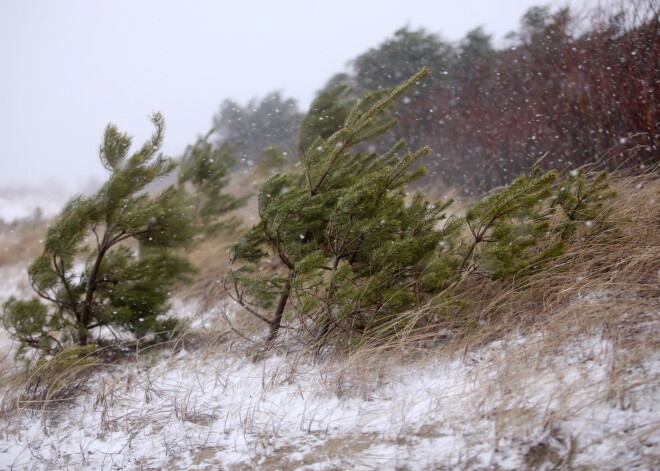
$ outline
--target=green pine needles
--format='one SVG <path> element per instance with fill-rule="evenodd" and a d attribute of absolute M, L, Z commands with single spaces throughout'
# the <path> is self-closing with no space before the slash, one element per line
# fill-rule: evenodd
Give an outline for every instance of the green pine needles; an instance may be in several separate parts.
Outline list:
<path fill-rule="evenodd" d="M 303 170 L 301 174 L 276 174 L 263 184 L 258 197 L 260 221 L 246 232 L 232 248 L 232 267 L 227 276 L 227 292 L 245 309 L 271 326 L 267 342 L 276 338 L 286 307 L 321 338 L 336 329 L 366 330 L 413 306 L 428 288 L 423 282 L 427 266 L 444 234 L 437 227 L 449 202 L 429 203 L 418 193 L 407 203 L 405 186 L 427 173 L 420 161 L 429 151 L 428 147 L 412 152 L 402 152 L 406 142 L 400 141 L 383 155 L 355 150 L 358 145 L 382 135 L 397 123 L 386 113 L 393 102 L 430 73 L 423 69 L 407 81 L 384 95 L 366 94 L 359 98 L 346 116 L 343 126 L 327 137 L 317 136 L 301 155 Z M 261 270 L 262 260 L 275 258 L 280 267 L 268 273 Z"/>
<path fill-rule="evenodd" d="M 456 298 L 457 286 L 474 273 L 494 279 L 520 278 L 542 269 L 560 254 L 581 225 L 598 231 L 605 227 L 608 211 L 605 202 L 613 196 L 603 173 L 589 180 L 582 170 L 560 182 L 557 172 L 542 173 L 536 170 L 515 180 L 511 185 L 483 198 L 462 217 L 444 215 L 451 201 L 430 202 L 421 194 L 407 195 L 406 187 L 427 173 L 421 162 L 429 148 L 404 153 L 405 142 L 399 141 L 383 154 L 365 152 L 365 143 L 384 134 L 397 124 L 387 113 L 394 101 L 429 74 L 424 68 L 403 84 L 384 93 L 362 95 L 349 111 L 338 105 L 345 122 L 331 134 L 325 126 L 313 126 L 314 119 L 333 109 L 328 99 L 341 99 L 344 89 L 323 96 L 304 123 L 301 144 L 310 143 L 301 153 L 302 173 L 275 174 L 262 185 L 258 197 L 260 221 L 244 233 L 232 248 L 232 263 L 224 284 L 228 293 L 237 303 L 269 326 L 267 346 L 277 337 L 283 318 L 295 319 L 321 344 L 332 331 L 349 336 L 392 335 L 399 329 L 411 329 L 402 313 L 425 302 L 435 303 L 438 316 L 445 316 L 451 309 L 464 307 L 471 301 Z"/>
<path fill-rule="evenodd" d="M 236 161 L 234 155 L 235 149 L 228 141 L 215 147 L 209 140 L 213 130 L 203 138 L 198 139 L 194 145 L 188 146 L 181 160 L 178 179 L 180 187 L 185 187 L 187 183 L 192 187 L 191 204 L 195 207 L 198 217 L 206 232 L 211 233 L 218 230 L 233 227 L 235 221 L 222 221 L 218 219 L 227 213 L 244 205 L 247 197 L 237 198 L 222 191 L 229 183 L 229 171 Z"/>
<path fill-rule="evenodd" d="M 99 158 L 111 175 L 100 190 L 92 196 L 77 196 L 68 202 L 46 234 L 43 254 L 30 265 L 28 271 L 30 283 L 40 299 L 20 300 L 12 298 L 4 304 L 3 322 L 6 328 L 22 345 L 53 352 L 72 344 L 85 345 L 97 338 L 102 327 L 117 337 L 127 333 L 137 339 L 149 334 L 165 335 L 176 326 L 175 320 L 162 318 L 168 308 L 167 302 L 170 290 L 176 282 L 185 280 L 195 271 L 187 260 L 174 253 L 173 249 L 187 245 L 196 232 L 193 215 L 176 188 L 170 187 L 153 197 L 147 192 L 148 186 L 171 173 L 175 167 L 175 161 L 158 153 L 163 141 L 164 121 L 160 113 L 151 117 L 155 127 L 153 135 L 138 151 L 129 156 L 131 137 L 120 132 L 112 124 L 106 128 Z"/>

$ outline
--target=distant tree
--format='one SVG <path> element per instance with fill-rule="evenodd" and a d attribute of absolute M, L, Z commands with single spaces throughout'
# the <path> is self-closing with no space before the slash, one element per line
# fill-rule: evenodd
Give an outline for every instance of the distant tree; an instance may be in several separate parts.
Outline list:
<path fill-rule="evenodd" d="M 228 193 L 223 191 L 230 181 L 229 175 L 230 169 L 236 162 L 234 155 L 236 151 L 235 147 L 232 143 L 226 142 L 216 145 L 210 142 L 211 131 L 204 138 L 199 138 L 195 144 L 188 146 L 180 162 L 180 168 L 178 177 L 179 185 L 185 187 L 188 183 L 192 188 L 191 199 L 202 224 L 207 232 L 212 232 L 220 228 L 230 225 L 229 221 L 219 221 L 221 217 L 227 213 L 242 206 L 248 197 L 238 198 Z"/>
<path fill-rule="evenodd" d="M 563 43 L 570 41 L 571 35 L 569 29 L 574 19 L 568 7 L 562 8 L 554 12 L 547 6 L 540 7 L 536 6 L 530 8 L 522 17 L 520 23 L 520 32 L 519 39 L 522 44 L 532 49 L 540 50 L 542 49 L 548 52 L 560 49 Z"/>
<path fill-rule="evenodd" d="M 10 334 L 25 346 L 51 351 L 60 349 L 74 342 L 82 346 L 92 341 L 92 332 L 106 326 L 114 331 L 129 333 L 138 338 L 150 333 L 161 333 L 172 330 L 177 322 L 161 317 L 167 312 L 170 289 L 178 281 L 185 280 L 194 270 L 187 260 L 172 252 L 173 248 L 185 246 L 195 233 L 192 215 L 176 189 L 171 186 L 152 198 L 146 190 L 149 185 L 171 173 L 176 166 L 173 160 L 158 153 L 163 140 L 164 120 L 160 114 L 155 114 L 152 119 L 156 129 L 150 140 L 129 158 L 131 137 L 118 131 L 114 125 L 107 126 L 100 150 L 100 160 L 111 175 L 97 193 L 89 197 L 78 196 L 70 200 L 47 232 L 43 254 L 29 266 L 28 272 L 31 285 L 39 297 L 26 301 L 12 298 L 4 304 L 3 323 Z"/>
<path fill-rule="evenodd" d="M 410 96 L 425 94 L 425 89 L 434 88 L 436 84 L 446 80 L 446 73 L 451 66 L 453 50 L 451 45 L 442 41 L 437 35 L 427 32 L 423 27 L 415 31 L 405 27 L 396 31 L 393 37 L 362 54 L 352 61 L 356 86 L 359 91 L 393 87 L 397 85 L 423 67 L 427 67 L 433 74 L 426 83 L 422 84 Z"/>
<path fill-rule="evenodd" d="M 245 166 L 258 161 L 262 156 L 264 149 L 275 146 L 284 149 L 295 149 L 302 115 L 299 111 L 295 99 L 284 99 L 279 92 L 273 92 L 261 99 L 254 98 L 244 107 L 231 100 L 226 100 L 221 104 L 220 109 L 214 118 L 214 127 L 219 144 L 227 142 L 236 147 L 236 152 L 239 166 Z"/>
<path fill-rule="evenodd" d="M 400 120 L 400 125 L 374 143 L 383 152 L 395 142 L 404 137 L 412 147 L 420 147 L 427 142 L 423 137 L 434 125 L 435 114 L 441 111 L 435 104 L 439 96 L 450 82 L 453 62 L 455 55 L 454 48 L 435 34 L 429 33 L 423 28 L 412 30 L 407 26 L 396 31 L 393 36 L 374 48 L 370 49 L 352 61 L 355 87 L 358 91 L 369 90 L 385 90 L 396 85 L 406 78 L 411 76 L 422 67 L 427 67 L 433 75 L 408 93 L 405 98 L 392 106 L 392 113 Z"/>
<path fill-rule="evenodd" d="M 457 51 L 457 56 L 454 63 L 454 81 L 457 86 L 461 86 L 465 82 L 470 82 L 477 79 L 484 81 L 490 76 L 495 65 L 496 52 L 492 45 L 492 36 L 485 33 L 482 27 L 478 27 L 468 32 L 464 38 L 460 41 Z M 471 86 L 475 86 L 472 82 Z"/>

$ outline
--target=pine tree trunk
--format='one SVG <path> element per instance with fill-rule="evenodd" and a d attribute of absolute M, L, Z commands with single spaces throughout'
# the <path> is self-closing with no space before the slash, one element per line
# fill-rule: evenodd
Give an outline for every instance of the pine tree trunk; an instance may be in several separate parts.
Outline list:
<path fill-rule="evenodd" d="M 88 335 L 88 330 L 84 324 L 80 323 L 78 325 L 78 344 L 79 346 L 83 346 L 87 345 Z"/>
<path fill-rule="evenodd" d="M 324 342 L 326 336 L 330 330 L 332 323 L 332 315 L 331 310 L 332 309 L 328 308 L 327 317 L 324 319 L 319 332 L 316 337 L 316 343 L 318 344 L 316 353 L 319 354 Z M 332 273 L 331 278 L 335 274 L 341 259 L 337 256 L 333 257 L 332 269 Z M 332 300 L 336 287 L 331 283 L 328 290 L 328 300 Z M 329 306 L 333 303 L 329 303 L 328 306 Z"/>
<path fill-rule="evenodd" d="M 270 324 L 269 334 L 266 340 L 266 344 L 269 345 L 276 339 L 279 331 L 284 310 L 289 299 L 291 288 L 291 281 L 294 275 L 292 270 L 290 270 L 289 275 L 285 283 L 282 294 L 281 294 L 272 320 Z"/>
<path fill-rule="evenodd" d="M 110 237 L 107 231 L 105 233 L 94 264 L 90 272 L 88 284 L 87 283 L 85 298 L 81 318 L 78 327 L 78 341 L 80 346 L 83 346 L 87 344 L 88 331 L 87 327 L 90 323 L 92 319 L 92 306 L 97 286 L 97 278 L 100 267 L 106 252 L 109 248 L 109 242 Z"/>

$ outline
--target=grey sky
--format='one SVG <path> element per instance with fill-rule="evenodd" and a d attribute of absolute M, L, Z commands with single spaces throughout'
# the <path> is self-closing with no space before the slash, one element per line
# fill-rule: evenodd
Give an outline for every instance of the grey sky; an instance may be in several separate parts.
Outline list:
<path fill-rule="evenodd" d="M 450 41 L 457 41 L 469 30 L 482 24 L 498 40 L 517 27 L 521 16 L 530 6 L 544 3 L 531 0 L 431 0 L 375 1 L 344 0 L 324 1 L 300 0 L 259 1 L 165 0 L 1 0 L 0 5 L 0 100 L 0 186 L 60 182 L 75 190 L 94 176 L 101 180 L 105 175 L 96 155 L 104 127 L 111 121 L 134 136 L 139 145 L 152 131 L 146 116 L 158 109 L 167 120 L 165 153 L 178 157 L 188 143 L 210 128 L 212 118 L 222 100 L 229 97 L 241 103 L 276 89 L 307 107 L 315 92 L 331 75 L 344 70 L 348 60 L 378 44 L 403 25 L 422 26 Z"/>

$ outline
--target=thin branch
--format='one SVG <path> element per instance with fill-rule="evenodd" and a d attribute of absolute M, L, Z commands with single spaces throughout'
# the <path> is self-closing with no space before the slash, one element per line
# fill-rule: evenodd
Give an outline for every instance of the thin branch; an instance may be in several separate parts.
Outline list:
<path fill-rule="evenodd" d="M 242 296 L 240 296 L 236 283 L 234 283 L 234 288 L 236 293 L 235 297 L 227 287 L 225 281 L 224 286 L 225 290 L 228 296 L 248 311 L 248 312 L 269 325 L 272 325 L 273 322 L 253 309 L 249 306 L 242 300 Z"/>
<path fill-rule="evenodd" d="M 60 266 L 58 266 L 57 261 L 57 257 L 55 253 L 53 253 L 53 263 L 56 269 L 57 274 L 65 288 L 70 301 L 69 305 L 77 319 L 78 317 L 78 313 L 76 307 L 76 301 L 73 295 L 72 291 L 65 274 L 64 267 L 64 262 L 60 256 Z"/>
<path fill-rule="evenodd" d="M 234 327 L 228 318 L 224 309 L 223 308 L 222 313 L 223 317 L 229 326 L 231 330 L 244 339 L 254 344 L 255 342 L 243 334 L 235 328 Z"/>

